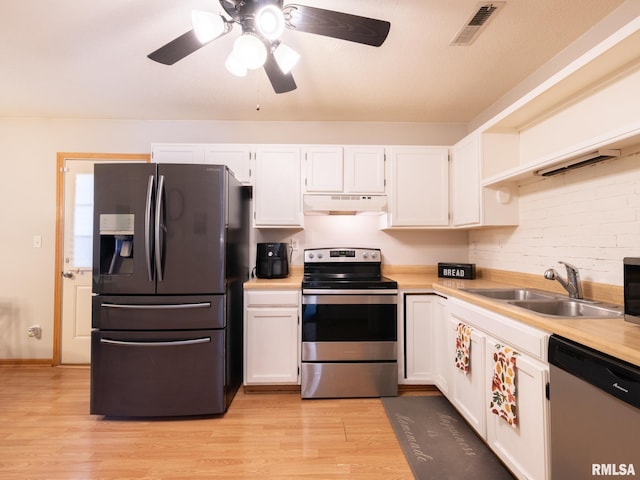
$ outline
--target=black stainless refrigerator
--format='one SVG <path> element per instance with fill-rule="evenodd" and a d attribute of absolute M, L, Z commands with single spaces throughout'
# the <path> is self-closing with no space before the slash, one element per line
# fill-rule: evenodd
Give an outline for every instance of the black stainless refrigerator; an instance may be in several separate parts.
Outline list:
<path fill-rule="evenodd" d="M 223 414 L 242 382 L 242 334 L 243 317 L 242 288 L 249 275 L 248 239 L 250 190 L 239 183 L 224 165 L 127 163 L 123 164 L 96 164 L 94 172 L 94 228 L 90 414 L 110 416 L 175 416 Z"/>

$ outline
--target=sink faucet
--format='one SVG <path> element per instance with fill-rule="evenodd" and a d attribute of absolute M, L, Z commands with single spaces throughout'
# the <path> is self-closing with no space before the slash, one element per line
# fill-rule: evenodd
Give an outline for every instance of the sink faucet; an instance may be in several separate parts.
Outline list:
<path fill-rule="evenodd" d="M 549 269 L 544 272 L 544 277 L 549 280 L 556 280 L 569 292 L 569 298 L 582 299 L 583 297 L 580 279 L 578 269 L 574 266 L 568 263 L 560 261 L 558 263 L 565 265 L 567 273 L 567 280 L 565 281 L 558 273 L 555 269 Z"/>

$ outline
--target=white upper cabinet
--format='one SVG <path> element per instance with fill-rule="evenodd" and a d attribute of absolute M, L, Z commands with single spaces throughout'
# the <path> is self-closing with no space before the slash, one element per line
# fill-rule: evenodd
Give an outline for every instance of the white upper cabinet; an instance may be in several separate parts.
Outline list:
<path fill-rule="evenodd" d="M 475 225 L 480 224 L 481 220 L 480 209 L 480 140 L 479 135 L 473 134 L 466 137 L 451 148 L 452 159 L 451 172 L 451 202 L 452 222 L 454 226 Z"/>
<path fill-rule="evenodd" d="M 518 202 L 515 189 L 509 186 L 481 187 L 481 174 L 484 162 L 489 164 L 503 162 L 505 157 L 517 155 L 517 145 L 513 140 L 513 136 L 496 134 L 482 134 L 474 132 L 461 140 L 451 148 L 451 207 L 452 225 L 456 227 L 467 227 L 501 225 L 518 225 Z"/>
<path fill-rule="evenodd" d="M 244 184 L 249 185 L 253 182 L 251 177 L 252 171 L 252 153 L 253 149 L 251 145 L 233 144 L 205 144 L 204 161 L 208 164 L 219 164 L 228 166 L 238 180 Z"/>
<path fill-rule="evenodd" d="M 251 157 L 253 149 L 252 145 L 232 144 L 152 144 L 152 158 L 154 163 L 196 163 L 200 164 L 204 163 L 214 165 L 226 165 L 240 182 L 247 185 L 251 185 Z"/>
<path fill-rule="evenodd" d="M 152 144 L 152 162 L 157 163 L 204 163 L 205 155 L 205 144 Z"/>
<path fill-rule="evenodd" d="M 369 146 L 344 147 L 327 145 L 329 146 L 311 146 L 304 148 L 305 172 L 304 193 L 343 193 L 366 194 L 383 194 L 385 190 L 385 147 Z"/>
<path fill-rule="evenodd" d="M 389 211 L 383 220 L 383 228 L 404 227 L 437 227 L 448 226 L 449 222 L 448 179 L 448 147 L 391 147 L 390 152 L 390 168 Z"/>
<path fill-rule="evenodd" d="M 381 194 L 385 193 L 385 147 L 368 146 L 364 147 L 344 147 L 344 189 L 346 193 L 374 193 Z"/>
<path fill-rule="evenodd" d="M 285 145 L 256 146 L 255 180 L 254 191 L 254 227 L 261 228 L 302 228 L 303 222 L 301 191 L 301 149 L 295 146 Z"/>
<path fill-rule="evenodd" d="M 338 193 L 342 192 L 344 188 L 343 175 L 344 170 L 343 151 L 342 147 L 334 146 L 315 146 L 304 148 L 305 170 L 305 192 L 314 193 Z"/>

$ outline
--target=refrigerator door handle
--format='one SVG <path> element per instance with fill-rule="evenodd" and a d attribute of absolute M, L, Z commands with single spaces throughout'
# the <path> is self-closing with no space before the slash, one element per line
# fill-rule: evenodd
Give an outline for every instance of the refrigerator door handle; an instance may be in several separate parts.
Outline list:
<path fill-rule="evenodd" d="M 169 304 L 127 304 L 105 303 L 101 303 L 99 307 L 103 308 L 137 309 L 153 310 L 182 309 L 211 308 L 212 304 L 211 302 L 201 302 L 199 303 Z"/>
<path fill-rule="evenodd" d="M 148 281 L 153 282 L 152 259 L 151 230 L 152 203 L 154 183 L 154 176 L 150 174 L 148 181 L 145 211 L 145 253 L 148 276 Z"/>
<path fill-rule="evenodd" d="M 105 344 L 128 346 L 156 347 L 169 346 L 177 346 L 201 344 L 211 342 L 211 337 L 202 337 L 204 338 L 190 339 L 192 340 L 168 341 L 149 342 L 147 341 L 125 341 L 106 339 L 104 338 L 100 339 L 100 343 Z"/>
<path fill-rule="evenodd" d="M 164 175 L 160 175 L 156 199 L 155 230 L 155 262 L 158 281 L 163 281 L 162 260 L 162 254 L 161 249 L 162 243 L 160 234 L 161 228 L 161 219 L 163 215 L 164 187 Z"/>

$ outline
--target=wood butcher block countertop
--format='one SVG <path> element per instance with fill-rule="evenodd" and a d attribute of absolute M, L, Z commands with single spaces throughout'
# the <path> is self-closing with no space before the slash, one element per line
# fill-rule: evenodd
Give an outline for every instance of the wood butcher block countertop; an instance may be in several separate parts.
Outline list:
<path fill-rule="evenodd" d="M 559 293 L 566 293 L 558 283 L 546 280 L 541 275 L 520 274 L 512 272 L 489 270 L 480 270 L 476 280 L 467 280 L 438 278 L 436 267 L 390 266 L 383 266 L 383 275 L 397 281 L 399 290 L 433 291 L 447 297 L 454 297 L 537 328 L 559 335 L 636 365 L 640 367 L 640 325 L 627 322 L 622 318 L 594 319 L 565 318 L 557 319 L 542 316 L 511 305 L 503 301 L 495 300 L 466 292 L 460 289 L 475 288 L 497 288 L 520 287 L 541 289 Z M 289 277 L 282 279 L 253 279 L 245 283 L 245 289 L 299 289 L 302 281 L 302 268 L 294 266 Z M 583 288 L 586 298 L 622 305 L 622 287 L 583 282 Z"/>

